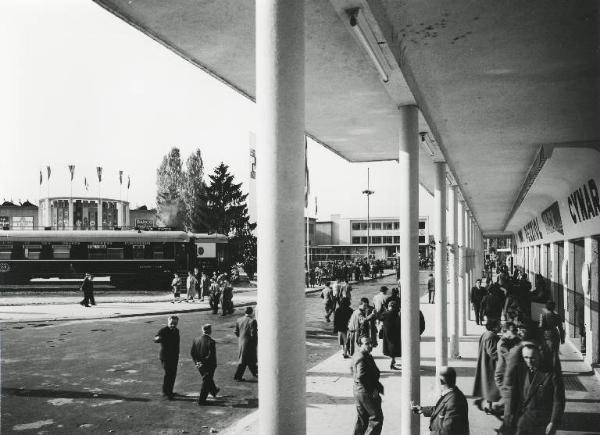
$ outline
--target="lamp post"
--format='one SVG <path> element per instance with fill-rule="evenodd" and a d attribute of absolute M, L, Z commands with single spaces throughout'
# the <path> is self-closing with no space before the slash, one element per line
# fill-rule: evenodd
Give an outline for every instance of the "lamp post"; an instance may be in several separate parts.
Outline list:
<path fill-rule="evenodd" d="M 367 262 L 370 258 L 370 195 L 374 194 L 375 192 L 369 189 L 370 185 L 370 168 L 368 168 L 367 177 L 367 189 L 362 191 L 362 194 L 365 194 L 367 197 Z"/>

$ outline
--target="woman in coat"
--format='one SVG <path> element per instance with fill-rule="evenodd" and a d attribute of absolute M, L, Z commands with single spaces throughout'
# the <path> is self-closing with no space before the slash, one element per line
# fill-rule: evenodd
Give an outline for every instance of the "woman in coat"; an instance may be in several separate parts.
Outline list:
<path fill-rule="evenodd" d="M 498 358 L 497 349 L 497 345 L 500 338 L 498 335 L 500 328 L 499 322 L 489 318 L 486 325 L 487 331 L 482 334 L 479 341 L 479 353 L 473 391 L 473 396 L 481 398 L 475 401 L 475 405 L 481 409 L 481 405 L 482 399 L 488 401 L 488 409 L 492 411 L 492 403 L 500 400 L 500 393 L 495 381 L 495 371 Z"/>
<path fill-rule="evenodd" d="M 401 319 L 399 311 L 399 307 L 397 301 L 393 300 L 388 303 L 388 311 L 383 312 L 382 319 L 381 336 L 383 344 L 383 354 L 391 358 L 390 369 L 395 370 L 400 370 L 396 365 L 395 357 L 402 357 L 401 346 Z"/>

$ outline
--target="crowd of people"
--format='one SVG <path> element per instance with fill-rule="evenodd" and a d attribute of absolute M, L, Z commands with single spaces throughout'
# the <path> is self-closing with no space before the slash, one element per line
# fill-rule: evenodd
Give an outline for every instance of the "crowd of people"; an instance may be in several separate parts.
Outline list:
<path fill-rule="evenodd" d="M 233 299 L 233 288 L 227 274 L 219 274 L 215 271 L 210 278 L 205 271 L 200 273 L 197 267 L 193 271 L 189 271 L 185 284 L 186 293 L 184 299 L 181 298 L 182 282 L 181 277 L 175 272 L 171 285 L 173 297 L 172 303 L 179 303 L 183 302 L 190 303 L 194 303 L 195 298 L 200 302 L 204 302 L 207 297 L 213 313 L 217 315 L 220 304 L 223 316 L 234 312 Z"/>
<path fill-rule="evenodd" d="M 211 336 L 213 327 L 209 324 L 204 324 L 202 328 L 202 335 L 195 337 L 192 342 L 190 352 L 191 359 L 201 378 L 201 386 L 198 398 L 198 405 L 206 405 L 209 394 L 216 398 L 220 390 L 214 382 L 214 375 L 217 368 L 217 349 L 215 340 Z M 176 394 L 173 390 L 178 368 L 180 349 L 180 336 L 178 326 L 179 320 L 178 316 L 173 315 L 168 317 L 167 326 L 160 329 L 154 338 L 154 342 L 161 344 L 159 356 L 164 372 L 162 391 L 164 397 L 169 400 L 173 400 Z M 238 339 L 238 363 L 233 376 L 234 381 L 245 382 L 244 373 L 247 368 L 254 377 L 258 378 L 257 356 L 258 330 L 253 308 L 247 306 L 244 316 L 237 319 L 234 332 Z"/>
<path fill-rule="evenodd" d="M 365 258 L 361 258 L 353 261 L 338 260 L 334 261 L 321 261 L 305 270 L 305 281 L 306 287 L 322 286 L 328 281 L 339 279 L 343 281 L 349 281 L 353 280 L 359 282 L 363 281 L 365 277 L 382 277 L 387 262 L 381 259 L 369 260 Z"/>

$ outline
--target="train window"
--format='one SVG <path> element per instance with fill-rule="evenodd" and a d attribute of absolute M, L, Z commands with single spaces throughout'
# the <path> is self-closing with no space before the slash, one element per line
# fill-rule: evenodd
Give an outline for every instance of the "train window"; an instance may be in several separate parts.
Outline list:
<path fill-rule="evenodd" d="M 71 246 L 71 259 L 73 259 L 84 260 L 88 258 L 88 246 L 87 242 L 82 242 L 80 243 L 76 243 Z"/>
<path fill-rule="evenodd" d="M 41 256 L 42 246 L 43 245 L 29 245 L 25 246 L 25 258 L 32 260 L 39 260 Z"/>
<path fill-rule="evenodd" d="M 132 245 L 131 247 L 132 251 L 132 255 L 131 258 L 136 259 L 144 259 L 145 257 L 145 251 L 146 245 Z"/>
<path fill-rule="evenodd" d="M 91 244 L 89 245 L 88 246 L 88 258 L 91 259 L 106 259 L 107 255 L 107 252 L 106 245 L 102 244 Z"/>
<path fill-rule="evenodd" d="M 0 245 L 0 260 L 10 260 L 12 256 L 12 252 L 13 246 L 11 245 Z"/>
<path fill-rule="evenodd" d="M 124 248 L 122 247 L 109 247 L 111 248 L 107 248 L 107 258 L 110 259 L 124 259 Z"/>
<path fill-rule="evenodd" d="M 56 259 L 69 259 L 71 258 L 70 253 L 70 245 L 53 245 L 53 258 Z"/>

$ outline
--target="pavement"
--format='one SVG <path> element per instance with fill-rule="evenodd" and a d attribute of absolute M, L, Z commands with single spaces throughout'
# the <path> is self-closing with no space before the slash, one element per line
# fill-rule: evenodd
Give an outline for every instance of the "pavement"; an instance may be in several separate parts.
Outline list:
<path fill-rule="evenodd" d="M 0 298 L 0 323 L 58 320 L 81 320 L 209 310 L 208 303 L 170 303 L 168 295 L 158 295 L 158 300 L 148 301 L 147 296 L 135 295 L 112 299 L 107 295 L 105 300 L 99 294 L 98 305 L 92 308 L 85 308 L 78 305 L 79 296 L 66 297 L 67 299 L 38 300 L 36 304 L 27 303 L 28 296 L 20 300 L 22 304 L 16 304 L 18 297 L 11 297 L 13 305 L 8 305 L 4 298 Z M 352 393 L 352 378 L 350 372 L 350 363 L 338 353 L 317 363 L 308 369 L 306 382 L 307 400 L 307 433 L 335 435 L 352 433 L 356 414 Z M 567 395 L 567 403 L 562 425 L 557 434 L 600 434 L 600 382 L 575 348 L 567 342 L 560 350 Z M 469 321 L 466 336 L 460 338 L 460 359 L 450 360 L 449 364 L 457 369 L 458 377 L 457 384 L 467 396 L 470 403 L 469 414 L 471 434 L 494 434 L 500 424 L 498 420 L 477 410 L 472 404 L 471 394 L 476 366 L 478 339 L 484 328 Z M 386 392 L 383 403 L 384 421 L 382 434 L 398 433 L 400 413 L 398 409 L 402 393 L 401 384 L 401 371 L 390 371 L 389 359 L 381 354 L 381 346 L 374 350 L 375 359 L 382 373 L 382 381 Z M 434 404 L 436 400 L 435 387 L 434 321 L 428 320 L 421 342 L 421 405 Z M 258 433 L 258 413 L 254 411 L 218 433 L 232 435 Z M 234 300 L 237 306 L 256 303 L 256 288 L 237 289 Z M 427 303 L 427 295 L 422 293 L 421 308 L 426 319 L 435 319 L 434 305 Z M 428 418 L 421 417 L 421 433 L 428 433 Z M 321 288 L 313 288 L 305 292 L 316 292 Z"/>

